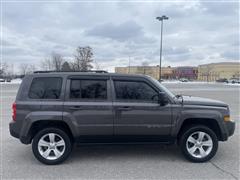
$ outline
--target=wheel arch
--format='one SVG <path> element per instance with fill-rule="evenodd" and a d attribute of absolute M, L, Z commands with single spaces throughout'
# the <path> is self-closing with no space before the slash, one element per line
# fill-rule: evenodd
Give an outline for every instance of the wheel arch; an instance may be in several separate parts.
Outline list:
<path fill-rule="evenodd" d="M 53 127 L 58 128 L 66 132 L 69 136 L 72 141 L 74 141 L 74 135 L 71 130 L 71 129 L 67 123 L 63 121 L 55 120 L 42 120 L 44 121 L 38 120 L 40 121 L 36 121 L 32 123 L 28 133 L 28 135 L 30 142 L 31 142 L 34 137 L 37 133 L 38 132 L 43 129 L 46 128 Z"/>
<path fill-rule="evenodd" d="M 178 141 L 179 139 L 185 130 L 189 127 L 195 125 L 203 125 L 209 128 L 214 131 L 214 132 L 216 135 L 218 139 L 218 140 L 222 141 L 223 139 L 222 133 L 221 132 L 221 128 L 218 122 L 217 121 L 217 120 L 209 118 L 187 118 L 189 119 L 185 119 L 181 125 L 181 126 L 177 134 L 177 137 Z"/>

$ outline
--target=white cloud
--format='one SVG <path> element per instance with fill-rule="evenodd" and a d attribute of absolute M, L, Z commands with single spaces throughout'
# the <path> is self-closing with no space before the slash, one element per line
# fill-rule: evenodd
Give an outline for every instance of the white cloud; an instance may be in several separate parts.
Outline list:
<path fill-rule="evenodd" d="M 138 3 L 130 2 L 78 3 L 74 2 L 54 3 L 11 3 L 3 2 L 3 35 L 2 39 L 3 43 L 3 60 L 12 63 L 38 63 L 53 51 L 61 54 L 67 58 L 72 57 L 77 46 L 92 46 L 94 53 L 94 58 L 102 68 L 113 69 L 114 66 L 123 66 L 128 64 L 129 55 L 133 64 L 138 65 L 145 61 L 152 65 L 158 64 L 159 58 L 159 42 L 160 38 L 159 23 L 155 18 L 160 15 L 165 14 L 169 16 L 169 20 L 164 22 L 163 57 L 163 65 L 198 65 L 206 62 L 229 61 L 235 61 L 239 60 L 239 20 L 238 16 L 239 10 L 239 3 L 229 2 L 208 2 L 200 1 L 182 2 L 163 3 L 155 2 Z"/>

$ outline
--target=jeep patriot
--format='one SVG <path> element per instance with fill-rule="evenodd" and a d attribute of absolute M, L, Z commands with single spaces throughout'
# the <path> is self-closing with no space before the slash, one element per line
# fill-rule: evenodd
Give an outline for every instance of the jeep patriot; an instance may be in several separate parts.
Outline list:
<path fill-rule="evenodd" d="M 218 141 L 225 141 L 234 133 L 235 123 L 231 120 L 230 115 L 229 106 L 222 102 L 214 100 L 196 97 L 177 95 L 172 93 L 156 80 L 150 77 L 142 75 L 128 75 L 112 73 L 96 72 L 38 72 L 25 76 L 21 84 L 17 94 L 16 99 L 12 106 L 12 120 L 9 125 L 11 135 L 19 139 L 23 144 L 32 144 L 32 151 L 36 158 L 41 162 L 48 165 L 59 164 L 68 158 L 71 152 L 74 143 L 165 143 L 169 144 L 177 143 L 185 157 L 192 162 L 204 162 L 209 160 L 216 154 L 218 147 Z"/>

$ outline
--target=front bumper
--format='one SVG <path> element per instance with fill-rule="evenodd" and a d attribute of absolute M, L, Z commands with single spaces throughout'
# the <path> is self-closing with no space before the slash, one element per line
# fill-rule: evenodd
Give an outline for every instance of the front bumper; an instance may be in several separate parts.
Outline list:
<path fill-rule="evenodd" d="M 224 122 L 225 131 L 224 132 L 222 135 L 222 141 L 226 141 L 228 138 L 229 137 L 233 135 L 235 130 L 235 122 L 231 121 L 227 121 L 229 122 Z"/>
<path fill-rule="evenodd" d="M 235 122 L 230 121 L 225 123 L 227 131 L 228 131 L 228 137 L 233 135 L 235 130 Z"/>

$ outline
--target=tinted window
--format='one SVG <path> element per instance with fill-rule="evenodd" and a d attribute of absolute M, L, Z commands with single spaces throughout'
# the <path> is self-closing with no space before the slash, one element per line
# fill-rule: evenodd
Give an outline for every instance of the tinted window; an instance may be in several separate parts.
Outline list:
<path fill-rule="evenodd" d="M 147 84 L 143 82 L 125 81 L 115 81 L 114 84 L 115 84 L 116 98 L 116 99 L 121 100 L 127 100 L 142 101 L 146 101 L 148 102 L 157 101 L 158 97 L 158 93 L 151 87 Z"/>
<path fill-rule="evenodd" d="M 70 94 L 70 98 L 74 98 L 89 99 L 107 99 L 107 85 L 106 80 L 71 80 Z"/>
<path fill-rule="evenodd" d="M 61 91 L 62 81 L 62 79 L 61 78 L 49 77 L 41 77 L 37 78 L 34 78 L 31 85 L 29 95 L 30 98 L 35 99 L 59 99 Z"/>

